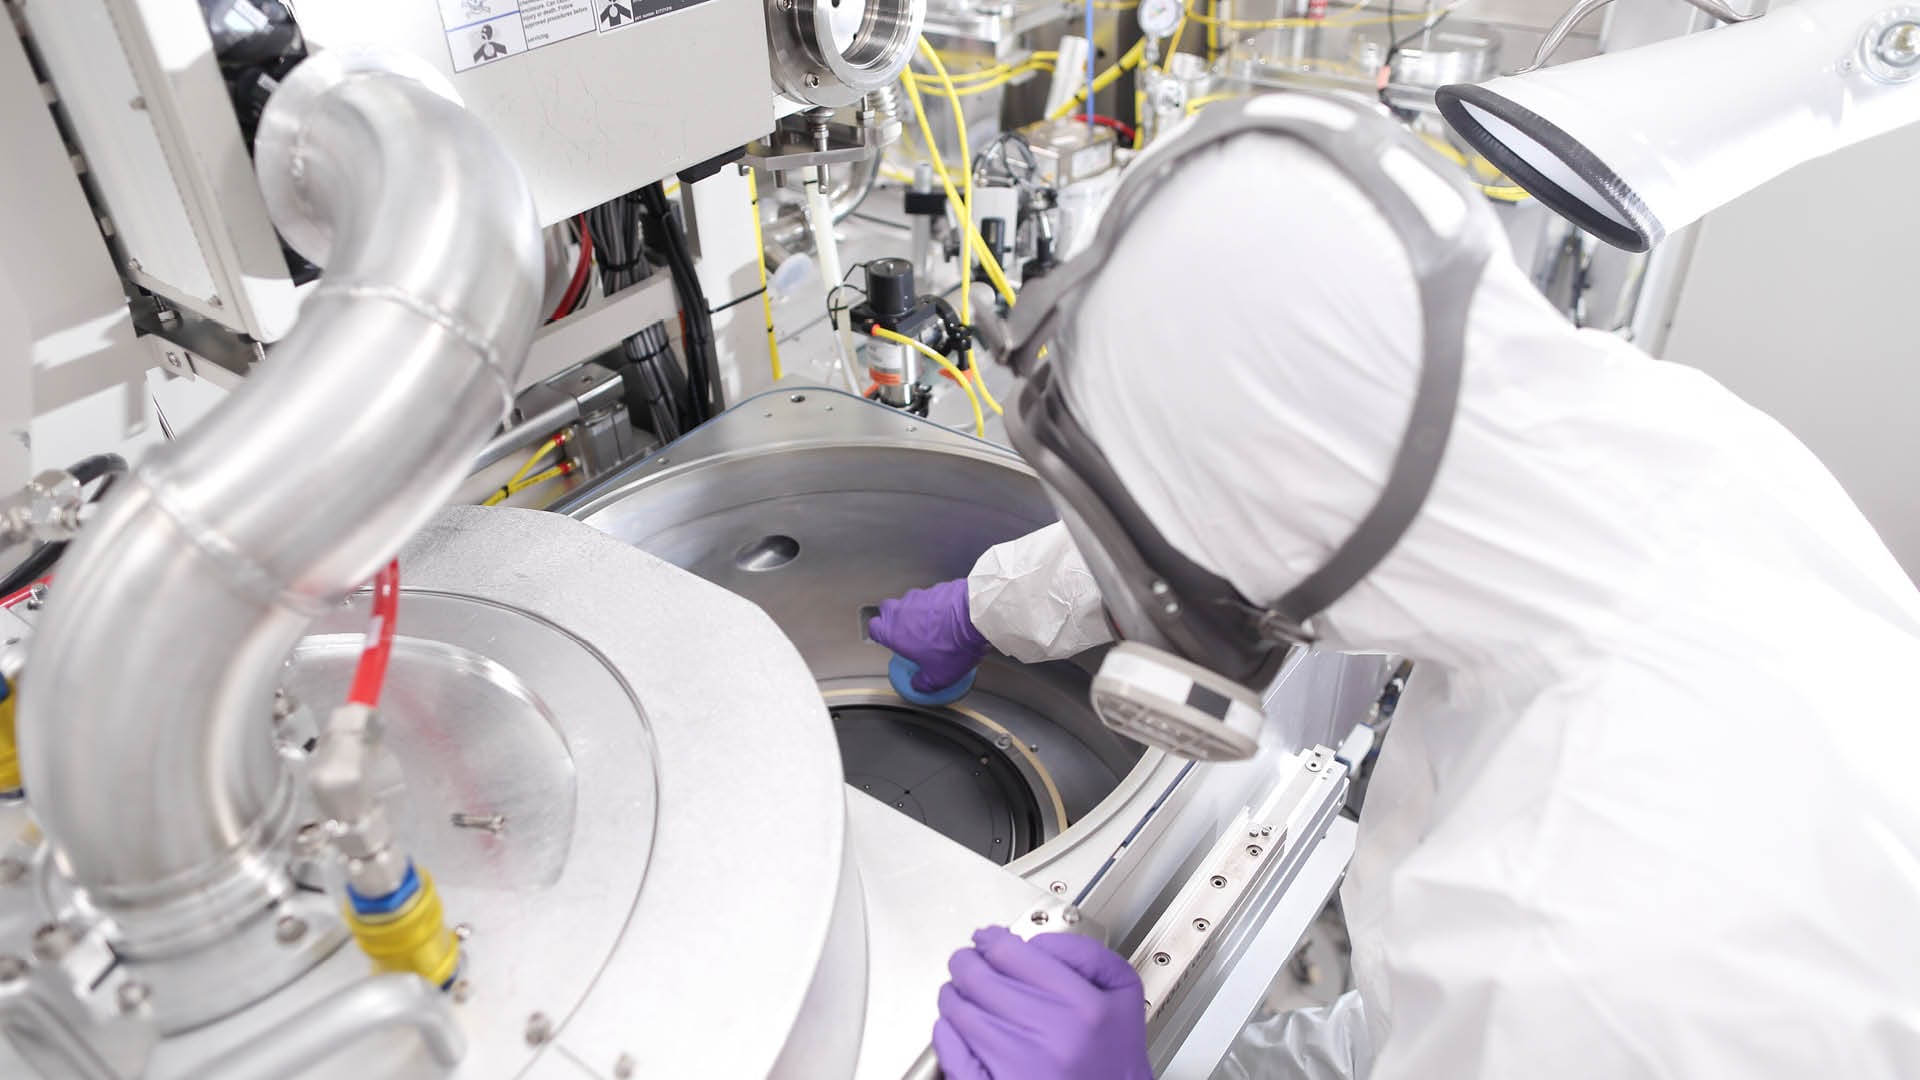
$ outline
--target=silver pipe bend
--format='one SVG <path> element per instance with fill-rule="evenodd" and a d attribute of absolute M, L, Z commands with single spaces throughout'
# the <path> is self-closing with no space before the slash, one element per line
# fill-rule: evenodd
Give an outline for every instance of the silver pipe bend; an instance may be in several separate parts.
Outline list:
<path fill-rule="evenodd" d="M 260 124 L 255 163 L 273 221 L 298 250 L 327 268 L 294 329 L 238 391 L 194 430 L 153 452 L 109 498 L 65 559 L 38 635 L 17 718 L 25 782 L 60 868 L 114 924 L 127 955 L 166 953 L 188 912 L 201 930 L 255 914 L 283 883 L 261 869 L 260 849 L 274 845 L 291 800 L 269 721 L 280 667 L 314 612 L 335 604 L 366 579 L 447 500 L 502 417 L 538 321 L 543 279 L 542 240 L 530 192 L 513 158 L 421 62 L 334 51 L 305 61 L 274 94 Z"/>

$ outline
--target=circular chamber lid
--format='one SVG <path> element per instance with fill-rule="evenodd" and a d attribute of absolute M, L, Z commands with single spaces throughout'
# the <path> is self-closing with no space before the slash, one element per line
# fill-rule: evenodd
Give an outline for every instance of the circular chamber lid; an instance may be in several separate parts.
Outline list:
<path fill-rule="evenodd" d="M 390 761 L 380 768 L 401 840 L 436 880 L 449 921 L 470 927 L 466 949 L 468 1065 L 488 1075 L 516 1074 L 546 1053 L 607 1069 L 627 1057 L 639 1076 L 781 1076 L 782 1061 L 836 1062 L 843 1031 L 858 1032 L 863 1003 L 857 986 L 815 994 L 821 967 L 865 935 L 847 868 L 845 798 L 831 726 L 806 665 L 761 611 L 715 587 L 566 518 L 544 513 L 456 508 L 443 513 L 402 553 L 403 587 L 396 647 L 380 709 Z M 290 690 L 316 710 L 343 699 L 366 619 L 362 606 L 331 615 L 294 654 Z M 498 820 L 499 828 L 454 824 L 455 813 Z M 526 1037 L 530 1015 L 551 1024 L 543 1041 Z"/>

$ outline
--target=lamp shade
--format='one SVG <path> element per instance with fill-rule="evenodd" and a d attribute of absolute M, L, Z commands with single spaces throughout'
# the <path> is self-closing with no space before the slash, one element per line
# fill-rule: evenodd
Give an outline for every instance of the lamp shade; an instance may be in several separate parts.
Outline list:
<path fill-rule="evenodd" d="M 1441 114 L 1470 145 L 1536 198 L 1594 235 L 1620 248 L 1640 252 L 1720 206 L 1803 162 L 1920 119 L 1920 4 L 1869 0 L 1801 0 L 1755 20 L 1478 84 L 1450 85 L 1436 93 Z"/>

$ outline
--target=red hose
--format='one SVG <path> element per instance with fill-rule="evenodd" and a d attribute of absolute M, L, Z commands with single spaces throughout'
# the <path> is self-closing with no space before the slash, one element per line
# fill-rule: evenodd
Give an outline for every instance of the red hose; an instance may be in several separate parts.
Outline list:
<path fill-rule="evenodd" d="M 1133 126 L 1115 118 L 1096 114 L 1091 117 L 1091 122 L 1097 125 L 1111 129 L 1118 133 L 1129 147 L 1136 138 L 1136 132 Z M 1073 118 L 1079 121 L 1085 122 L 1089 120 L 1088 114 L 1081 114 Z"/>
<path fill-rule="evenodd" d="M 7 609 L 24 600 L 32 593 L 34 587 L 45 584 L 51 580 L 50 576 L 42 578 L 10 595 L 0 599 L 0 610 Z"/>
<path fill-rule="evenodd" d="M 378 706 L 391 653 L 397 615 L 399 584 L 399 569 L 397 558 L 380 571 L 375 580 L 372 613 L 361 657 L 357 666 L 348 698 L 348 704 L 363 705 L 371 709 Z"/>
<path fill-rule="evenodd" d="M 579 256 L 574 272 L 567 289 L 548 322 L 555 321 L 571 311 L 580 298 L 582 291 L 586 288 L 592 263 L 593 245 L 590 231 L 584 214 L 575 218 L 580 231 Z"/>

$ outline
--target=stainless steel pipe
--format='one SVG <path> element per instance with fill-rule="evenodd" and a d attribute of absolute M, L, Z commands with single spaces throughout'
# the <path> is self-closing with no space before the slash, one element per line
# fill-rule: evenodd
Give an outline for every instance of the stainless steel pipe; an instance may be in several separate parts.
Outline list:
<path fill-rule="evenodd" d="M 293 786 L 273 744 L 270 719 L 282 663 L 310 620 L 367 579 L 447 500 L 504 414 L 539 317 L 543 244 L 530 193 L 515 162 L 428 68 L 411 61 L 332 51 L 303 63 L 272 96 L 258 131 L 255 162 L 273 220 L 292 245 L 327 269 L 294 329 L 239 391 L 185 437 L 157 449 L 112 494 L 65 560 L 37 639 L 18 717 L 25 783 L 63 871 L 117 927 L 116 947 L 134 957 L 173 954 L 220 938 L 286 888 L 280 862 L 266 854 L 285 830 Z"/>

